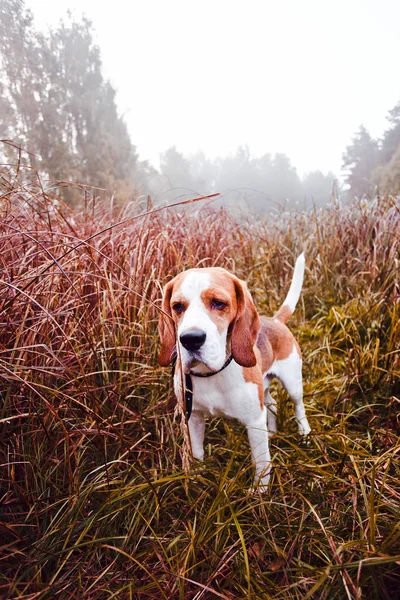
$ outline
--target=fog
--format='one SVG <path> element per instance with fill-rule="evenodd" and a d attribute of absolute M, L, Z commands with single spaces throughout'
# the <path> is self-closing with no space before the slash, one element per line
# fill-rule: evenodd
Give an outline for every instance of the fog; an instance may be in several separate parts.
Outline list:
<path fill-rule="evenodd" d="M 150 193 L 159 203 L 193 195 L 222 192 L 227 203 L 260 211 L 287 204 L 308 207 L 328 203 L 333 190 L 342 197 L 374 193 L 377 186 L 397 193 L 397 116 L 392 115 L 400 98 L 400 81 L 398 74 L 400 4 L 392 0 L 324 3 L 315 1 L 239 2 L 114 2 L 112 7 L 89 0 L 68 0 L 56 2 L 3 0 L 1 9 L 0 137 L 14 140 L 39 157 L 33 165 L 52 180 L 71 180 L 105 189 L 121 198 Z M 28 29 L 23 14 L 27 7 L 33 12 Z M 93 24 L 83 21 L 82 12 Z M 70 8 L 74 18 L 65 16 Z"/>

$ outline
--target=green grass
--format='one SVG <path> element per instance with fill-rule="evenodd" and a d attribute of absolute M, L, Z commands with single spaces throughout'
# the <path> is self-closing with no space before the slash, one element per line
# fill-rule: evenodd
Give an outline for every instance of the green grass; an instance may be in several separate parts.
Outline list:
<path fill-rule="evenodd" d="M 1 270 L 0 363 L 1 383 L 0 442 L 2 481 L 0 589 L 4 598 L 121 599 L 137 598 L 194 599 L 395 599 L 400 588 L 399 348 L 400 338 L 398 283 L 399 277 L 400 203 L 389 197 L 306 213 L 285 213 L 260 220 L 238 221 L 202 201 L 190 207 L 139 215 L 134 205 L 120 211 L 89 205 L 85 211 L 72 210 L 35 189 L 3 176 L 1 183 L 0 266 Z M 302 297 L 291 324 L 304 352 L 305 405 L 313 432 L 307 447 L 297 437 L 292 406 L 278 385 L 273 392 L 279 396 L 279 434 L 270 442 L 274 467 L 269 494 L 248 494 L 252 476 L 249 446 L 243 428 L 233 421 L 210 420 L 206 433 L 206 460 L 185 474 L 182 468 L 182 433 L 175 417 L 170 372 L 157 366 L 157 320 L 163 284 L 181 270 L 195 266 L 224 266 L 246 279 L 261 313 L 273 314 L 287 293 L 295 257 L 304 249 L 308 266 Z"/>

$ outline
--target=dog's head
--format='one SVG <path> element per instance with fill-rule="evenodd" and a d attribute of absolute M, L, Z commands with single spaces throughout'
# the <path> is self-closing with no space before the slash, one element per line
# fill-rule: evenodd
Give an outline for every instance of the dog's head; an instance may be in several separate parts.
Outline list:
<path fill-rule="evenodd" d="M 161 341 L 161 349 L 159 355 L 159 365 L 166 366 L 172 361 L 178 340 L 184 371 L 188 372 L 193 366 L 205 365 L 208 371 L 217 371 L 222 368 L 227 357 L 232 353 L 234 360 L 243 367 L 255 367 L 256 359 L 253 348 L 256 341 L 260 325 L 258 314 L 245 282 L 221 268 L 204 268 L 202 269 L 191 269 L 180 274 L 168 283 L 164 289 L 162 307 L 163 311 L 160 315 L 159 326 Z"/>

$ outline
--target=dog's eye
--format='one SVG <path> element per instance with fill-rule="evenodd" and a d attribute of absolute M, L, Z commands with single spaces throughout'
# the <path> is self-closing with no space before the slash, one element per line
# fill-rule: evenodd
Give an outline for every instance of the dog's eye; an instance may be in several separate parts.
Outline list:
<path fill-rule="evenodd" d="M 224 302 L 217 299 L 213 299 L 211 302 L 211 308 L 216 309 L 221 311 L 225 309 L 227 305 L 228 304 Z"/>
<path fill-rule="evenodd" d="M 184 312 L 185 308 L 184 304 L 179 302 L 172 304 L 172 306 L 173 310 L 178 314 L 180 314 Z"/>

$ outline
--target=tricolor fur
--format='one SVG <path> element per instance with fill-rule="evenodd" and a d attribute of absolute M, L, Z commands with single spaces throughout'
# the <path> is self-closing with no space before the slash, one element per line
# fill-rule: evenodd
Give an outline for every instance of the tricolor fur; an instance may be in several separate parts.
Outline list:
<path fill-rule="evenodd" d="M 190 269 L 180 274 L 165 286 L 159 326 L 161 341 L 159 365 L 168 366 L 177 352 L 179 358 L 174 378 L 175 393 L 179 398 L 182 393 L 182 382 L 181 365 L 184 373 L 192 373 L 193 397 L 193 411 L 189 425 L 193 456 L 201 461 L 204 457 L 203 443 L 206 416 L 222 416 L 236 418 L 244 424 L 247 429 L 254 463 L 256 467 L 255 484 L 266 485 L 269 479 L 270 459 L 268 435 L 276 432 L 276 402 L 269 393 L 270 380 L 274 377 L 279 378 L 293 400 L 300 435 L 307 435 L 310 431 L 303 403 L 302 374 L 302 362 L 300 348 L 285 323 L 294 311 L 301 292 L 304 273 L 304 254 L 297 259 L 291 285 L 285 301 L 273 318 L 259 316 L 245 282 L 222 268 L 208 268 Z M 225 369 L 217 373 L 231 354 L 234 360 Z M 211 373 L 215 373 L 212 377 L 202 378 L 196 377 L 196 373 Z"/>

